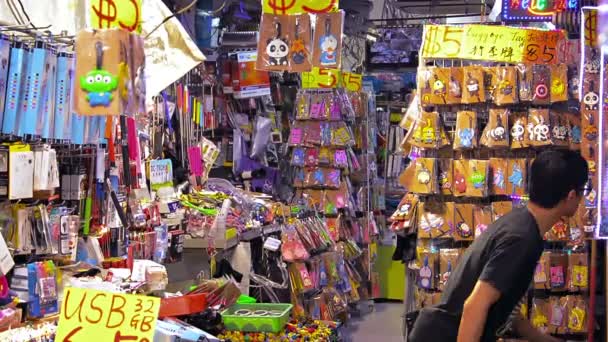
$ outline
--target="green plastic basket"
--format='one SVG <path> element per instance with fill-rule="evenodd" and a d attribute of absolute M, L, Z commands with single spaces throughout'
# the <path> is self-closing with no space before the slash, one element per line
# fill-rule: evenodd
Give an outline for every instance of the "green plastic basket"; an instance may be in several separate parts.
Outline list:
<path fill-rule="evenodd" d="M 292 304 L 277 304 L 265 303 L 239 304 L 237 303 L 228 308 L 221 313 L 223 322 L 227 330 L 249 332 L 262 332 L 277 333 L 282 330 L 289 320 Z M 264 315 L 264 312 L 269 312 L 273 315 Z"/>

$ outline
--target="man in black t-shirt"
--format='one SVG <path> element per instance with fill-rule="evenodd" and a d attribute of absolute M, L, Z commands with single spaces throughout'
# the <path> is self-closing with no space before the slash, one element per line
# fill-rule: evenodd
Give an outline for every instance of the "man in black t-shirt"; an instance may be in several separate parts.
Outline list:
<path fill-rule="evenodd" d="M 579 153 L 570 151 L 548 151 L 539 154 L 532 164 L 529 188 L 530 200 L 526 207 L 518 208 L 500 218 L 489 226 L 486 232 L 479 236 L 467 250 L 450 276 L 439 305 L 421 310 L 409 336 L 409 342 L 491 342 L 495 342 L 499 331 L 509 322 L 519 335 L 531 342 L 551 342 L 560 340 L 537 331 L 527 320 L 519 316 L 509 319 L 530 286 L 535 268 L 543 250 L 543 236 L 561 217 L 575 215 L 582 198 L 588 178 L 588 165 Z"/>

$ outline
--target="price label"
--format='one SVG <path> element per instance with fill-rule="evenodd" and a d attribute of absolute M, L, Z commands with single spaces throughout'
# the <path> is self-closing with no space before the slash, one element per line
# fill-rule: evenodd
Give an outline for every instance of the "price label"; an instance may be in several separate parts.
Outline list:
<path fill-rule="evenodd" d="M 263 0 L 263 12 L 278 15 L 286 15 L 308 13 L 316 14 L 323 13 L 334 12 L 338 11 L 339 5 L 339 0 Z"/>
<path fill-rule="evenodd" d="M 141 33 L 141 14 L 142 0 L 89 0 L 90 19 L 91 21 L 89 26 L 95 28 L 121 28 L 131 32 Z"/>
<path fill-rule="evenodd" d="M 350 91 L 357 92 L 361 91 L 362 85 L 362 75 L 348 72 L 344 72 L 341 79 L 342 81 L 342 87 L 343 87 Z"/>
<path fill-rule="evenodd" d="M 302 73 L 302 87 L 310 89 L 311 88 L 335 88 L 339 86 L 341 81 L 341 72 L 336 69 L 322 69 L 314 66 L 311 72 L 306 72 Z"/>
<path fill-rule="evenodd" d="M 62 303 L 55 341 L 62 342 L 70 342 L 85 341 L 93 339 L 99 341 L 128 341 L 149 342 L 153 341 L 156 323 L 160 307 L 160 298 L 107 292 L 70 287 L 65 290 L 64 299 Z"/>
<path fill-rule="evenodd" d="M 466 59 L 515 63 L 522 62 L 544 64 L 555 64 L 559 62 L 558 49 L 559 42 L 564 39 L 563 31 L 550 31 L 534 29 L 528 29 L 500 26 L 478 25 L 469 25 L 462 27 L 443 25 L 426 25 L 424 31 L 424 40 L 421 48 L 422 56 L 426 58 Z"/>

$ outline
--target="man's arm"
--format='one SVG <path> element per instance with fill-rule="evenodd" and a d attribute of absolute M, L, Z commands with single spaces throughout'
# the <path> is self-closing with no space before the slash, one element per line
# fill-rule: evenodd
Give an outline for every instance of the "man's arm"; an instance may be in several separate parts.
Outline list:
<path fill-rule="evenodd" d="M 542 333 L 531 324 L 531 322 L 520 316 L 517 316 L 513 321 L 513 329 L 522 337 L 530 342 L 561 342 L 562 340 Z"/>
<path fill-rule="evenodd" d="M 500 292 L 493 286 L 489 283 L 484 281 L 478 281 L 470 296 L 465 301 L 458 333 L 458 342 L 475 342 L 480 341 L 483 333 L 489 309 L 500 297 Z"/>

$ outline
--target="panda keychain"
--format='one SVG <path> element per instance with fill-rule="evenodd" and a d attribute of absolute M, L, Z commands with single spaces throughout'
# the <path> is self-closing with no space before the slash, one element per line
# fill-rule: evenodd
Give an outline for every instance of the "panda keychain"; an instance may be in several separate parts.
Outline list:
<path fill-rule="evenodd" d="M 281 23 L 277 21 L 275 24 L 276 33 L 275 37 L 268 40 L 266 48 L 266 52 L 270 66 L 288 66 L 289 45 L 287 39 L 281 37 Z"/>

